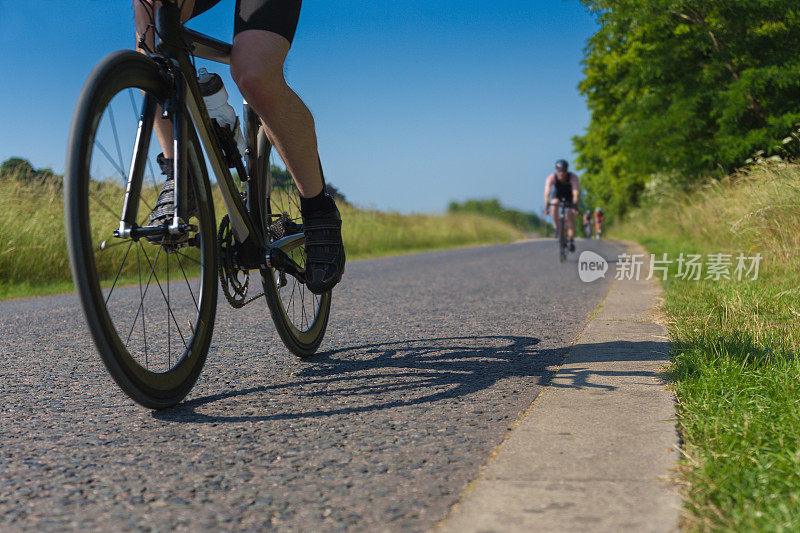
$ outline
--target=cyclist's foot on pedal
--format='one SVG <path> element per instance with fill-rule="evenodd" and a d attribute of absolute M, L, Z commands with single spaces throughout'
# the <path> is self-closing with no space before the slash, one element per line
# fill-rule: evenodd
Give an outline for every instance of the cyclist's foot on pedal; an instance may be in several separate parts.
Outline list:
<path fill-rule="evenodd" d="M 174 189 L 173 166 L 173 159 L 164 157 L 162 153 L 157 156 L 157 162 L 164 176 L 166 177 L 152 212 L 149 216 L 147 227 L 162 226 L 168 224 L 172 221 L 174 208 Z M 193 190 L 190 188 L 188 192 L 188 211 L 186 219 L 197 216 L 198 212 Z M 147 237 L 147 239 L 154 243 L 158 243 L 162 242 L 162 237 Z"/>
<path fill-rule="evenodd" d="M 316 294 L 322 294 L 329 291 L 340 281 L 345 268 L 345 254 L 341 234 L 341 216 L 332 198 L 323 191 L 318 196 L 309 199 L 301 198 L 301 209 L 303 216 L 303 230 L 305 235 L 306 261 L 306 284 L 310 291 Z"/>
<path fill-rule="evenodd" d="M 568 248 L 570 252 L 575 252 L 575 249 L 574 238 L 570 238 L 568 244 Z"/>

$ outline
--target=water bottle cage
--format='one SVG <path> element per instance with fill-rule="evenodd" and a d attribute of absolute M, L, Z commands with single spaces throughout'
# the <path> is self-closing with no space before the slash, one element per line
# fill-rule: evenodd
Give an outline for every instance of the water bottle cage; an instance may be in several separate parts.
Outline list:
<path fill-rule="evenodd" d="M 237 116 L 233 130 L 219 124 L 216 119 L 210 119 L 218 141 L 222 150 L 224 159 L 229 168 L 235 168 L 237 165 L 237 161 L 241 161 L 241 155 L 238 150 L 237 143 L 234 134 L 239 126 L 239 120 Z"/>

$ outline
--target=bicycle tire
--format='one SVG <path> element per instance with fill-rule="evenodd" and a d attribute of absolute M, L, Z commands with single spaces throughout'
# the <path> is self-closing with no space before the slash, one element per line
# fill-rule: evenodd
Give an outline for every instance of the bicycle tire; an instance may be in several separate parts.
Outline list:
<path fill-rule="evenodd" d="M 562 214 L 559 219 L 559 262 L 565 262 L 567 258 L 567 248 L 566 227 L 565 229 L 566 222 L 566 218 Z"/>
<path fill-rule="evenodd" d="M 332 297 L 331 291 L 316 296 L 308 290 L 303 283 L 291 276 L 282 276 L 274 268 L 261 269 L 262 282 L 267 303 L 273 322 L 282 341 L 288 350 L 296 356 L 303 358 L 313 355 L 319 347 L 326 331 L 329 317 Z M 263 215 L 265 227 L 269 227 L 279 223 L 286 225 L 301 223 L 300 213 L 299 194 L 294 183 L 279 183 L 272 178 L 270 157 L 272 150 L 265 131 L 260 127 L 257 141 L 258 165 L 258 177 L 263 185 L 258 190 L 265 191 L 265 199 L 261 204 L 265 211 Z M 304 268 L 305 250 L 304 245 L 291 252 L 292 257 Z M 274 231 L 266 231 L 269 241 L 275 241 Z M 280 286 L 282 278 L 286 280 L 286 286 Z"/>
<path fill-rule="evenodd" d="M 65 181 L 65 223 L 72 275 L 91 336 L 106 368 L 120 388 L 135 401 L 148 408 L 161 409 L 177 404 L 188 394 L 202 370 L 212 338 L 217 303 L 216 228 L 211 191 L 202 151 L 194 127 L 189 124 L 186 142 L 191 186 L 197 203 L 196 232 L 184 244 L 149 243 L 145 238 L 96 243 L 113 228 L 100 220 L 103 207 L 113 215 L 103 214 L 108 220 L 116 213 L 108 205 L 116 199 L 118 187 L 111 178 L 93 176 L 94 169 L 102 160 L 101 128 L 106 128 L 106 117 L 110 116 L 120 164 L 125 164 L 118 137 L 129 134 L 127 130 L 117 128 L 113 105 L 127 100 L 128 95 L 135 116 L 137 96 L 152 95 L 157 103 L 163 103 L 170 93 L 170 85 L 154 62 L 142 54 L 132 51 L 121 51 L 109 55 L 96 66 L 85 83 L 74 114 L 68 147 Z M 135 286 L 126 287 L 123 273 L 138 270 L 140 301 L 136 304 Z M 167 309 L 148 319 L 145 307 L 152 302 Z M 103 277 L 115 269 L 106 265 L 121 261 L 110 289 L 106 286 L 110 280 Z M 165 264 L 158 261 L 162 252 L 166 258 L 166 295 L 159 279 Z M 162 332 L 161 323 L 165 324 L 166 340 L 157 333 L 148 340 L 147 327 Z M 176 284 L 170 285 L 170 255 L 174 255 Z M 123 260 L 109 255 L 117 244 L 119 249 L 127 248 Z M 191 278 L 190 258 L 199 266 L 199 280 Z M 143 332 L 144 360 L 140 356 L 139 321 Z M 127 340 L 123 338 L 134 308 L 136 312 Z M 150 267 L 146 288 L 142 284 L 142 272 Z M 171 337 L 175 333 L 175 361 L 173 365 Z M 136 264 L 126 262 L 136 247 Z M 157 282 L 164 304 L 159 304 L 155 287 Z M 150 360 L 164 355 L 167 361 L 163 364 Z M 153 149 L 159 147 L 154 138 L 147 140 Z M 146 216 L 150 212 L 143 207 L 136 216 Z M 156 188 L 147 187 L 147 194 L 158 194 Z M 186 284 L 178 278 L 178 265 Z M 154 187 L 157 179 L 150 168 Z M 110 162 L 115 159 L 104 149 Z M 142 205 L 146 204 L 143 184 Z M 117 172 L 124 178 L 123 168 Z"/>

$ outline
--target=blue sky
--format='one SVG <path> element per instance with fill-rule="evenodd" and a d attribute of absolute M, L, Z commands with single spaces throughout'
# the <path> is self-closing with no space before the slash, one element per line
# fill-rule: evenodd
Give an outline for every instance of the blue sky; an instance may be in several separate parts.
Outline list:
<path fill-rule="evenodd" d="M 397 0 L 304 0 L 298 31 L 287 62 L 287 79 L 313 112 L 317 124 L 320 151 L 327 178 L 358 205 L 402 212 L 438 212 L 453 200 L 496 197 L 512 208 L 541 212 L 543 181 L 557 158 L 572 159 L 571 137 L 584 131 L 590 116 L 576 87 L 581 78 L 581 58 L 586 39 L 597 29 L 594 20 L 577 0 Z M 0 0 L 0 162 L 14 155 L 28 158 L 34 166 L 63 171 L 69 124 L 80 89 L 91 68 L 107 53 L 134 45 L 131 0 Z M 188 24 L 194 29 L 229 41 L 232 34 L 234 0 L 225 0 Z M 241 99 L 224 65 L 209 67 L 223 75 L 234 106 L 239 112 Z"/>

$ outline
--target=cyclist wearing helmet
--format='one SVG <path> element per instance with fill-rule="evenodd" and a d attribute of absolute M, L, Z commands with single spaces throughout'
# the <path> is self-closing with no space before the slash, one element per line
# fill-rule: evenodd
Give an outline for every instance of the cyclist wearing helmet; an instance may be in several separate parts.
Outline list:
<path fill-rule="evenodd" d="M 598 206 L 595 211 L 594 217 L 595 221 L 595 238 L 599 239 L 603 229 L 604 223 L 604 215 L 602 209 Z"/>
<path fill-rule="evenodd" d="M 546 180 L 544 192 L 545 216 L 552 211 L 554 226 L 558 232 L 558 206 L 564 205 L 568 207 L 567 230 L 569 242 L 568 247 L 571 252 L 575 251 L 574 238 L 574 218 L 578 213 L 576 208 L 579 197 L 579 181 L 578 176 L 568 170 L 568 162 L 562 159 L 555 162 L 555 173 L 549 175 Z"/>
<path fill-rule="evenodd" d="M 284 61 L 292 43 L 301 9 L 301 0 L 237 0 L 235 7 L 234 33 L 230 63 L 231 75 L 248 103 L 259 115 L 268 137 L 290 172 L 299 190 L 307 257 L 306 264 L 307 287 L 314 293 L 320 294 L 331 290 L 341 278 L 345 264 L 345 255 L 341 237 L 341 217 L 333 200 L 325 190 L 318 154 L 314 120 L 309 110 L 298 96 L 286 83 L 283 72 Z M 157 159 L 166 178 L 148 225 L 159 225 L 172 217 L 171 208 L 174 187 L 172 177 L 172 130 L 170 121 L 156 120 L 155 131 L 164 152 Z M 161 7 L 161 0 L 133 0 L 138 43 L 143 34 L 150 49 L 154 47 L 154 31 L 151 24 L 153 10 Z M 220 0 L 185 0 L 179 3 L 183 22 L 215 6 Z"/>

